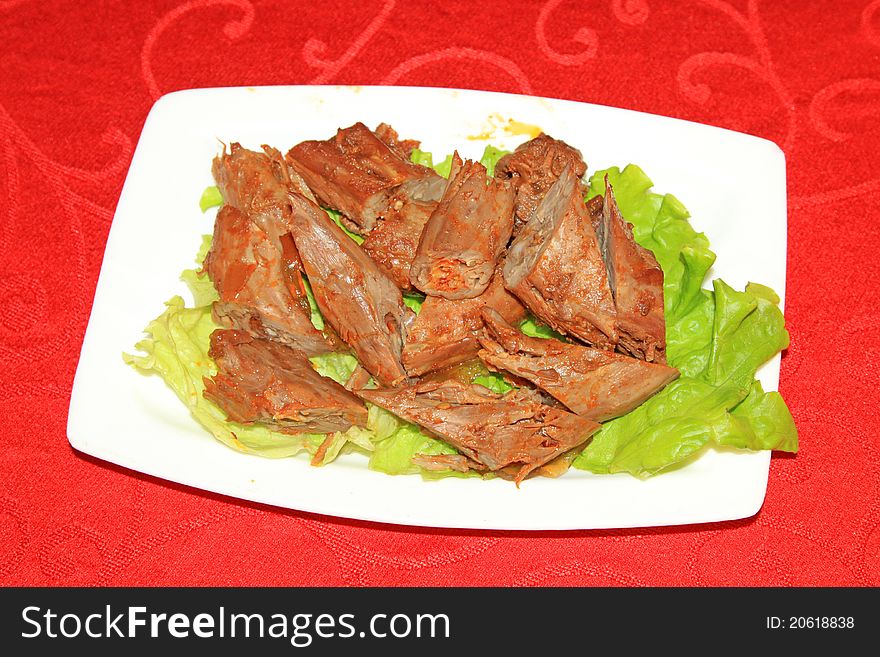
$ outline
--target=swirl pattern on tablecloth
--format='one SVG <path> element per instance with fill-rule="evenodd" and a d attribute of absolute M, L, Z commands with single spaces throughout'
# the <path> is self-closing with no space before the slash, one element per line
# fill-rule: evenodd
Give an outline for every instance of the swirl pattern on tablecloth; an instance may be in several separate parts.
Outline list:
<path fill-rule="evenodd" d="M 534 0 L 520 3 L 401 3 L 388 0 L 291 4 L 270 0 L 147 0 L 141 3 L 104 3 L 99 18 L 89 3 L 1 1 L 3 51 L 0 60 L 0 350 L 4 379 L 0 399 L 5 458 L 0 459 L 0 584 L 5 585 L 451 585 L 548 586 L 561 585 L 877 585 L 880 580 L 880 420 L 880 384 L 876 367 L 880 330 L 873 294 L 878 276 L 876 210 L 880 201 L 877 55 L 880 47 L 880 1 L 841 4 L 824 0 L 808 11 L 797 2 L 690 0 L 686 2 Z M 566 98 L 657 113 L 747 132 L 778 142 L 788 158 L 789 228 L 786 313 L 793 342 L 783 357 L 780 386 L 800 430 L 801 454 L 773 457 L 765 505 L 753 519 L 691 527 L 568 532 L 485 532 L 391 527 L 268 508 L 153 480 L 76 454 L 66 443 L 65 425 L 70 389 L 109 225 L 144 118 L 156 97 L 189 86 L 313 83 L 453 86 Z M 588 162 L 591 126 L 584 125 L 580 146 Z"/>

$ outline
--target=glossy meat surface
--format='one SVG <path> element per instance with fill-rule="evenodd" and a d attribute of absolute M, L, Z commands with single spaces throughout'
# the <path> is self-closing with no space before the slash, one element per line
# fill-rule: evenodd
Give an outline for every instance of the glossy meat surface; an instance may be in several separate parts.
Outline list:
<path fill-rule="evenodd" d="M 203 265 L 220 298 L 213 306 L 214 320 L 225 327 L 247 331 L 256 337 L 277 340 L 310 356 L 334 350 L 334 344 L 311 324 L 307 300 L 303 294 L 295 296 L 291 293 L 293 274 L 285 274 L 282 263 L 282 256 L 266 233 L 241 211 L 230 205 L 224 205 L 219 210 L 215 221 L 213 241 Z"/>
<path fill-rule="evenodd" d="M 301 142 L 287 153 L 287 160 L 292 167 L 306 182 L 321 204 L 341 212 L 348 221 L 351 229 L 365 235 L 373 229 L 377 220 L 385 214 L 395 193 L 402 191 L 412 200 L 437 201 L 446 182 L 430 169 L 412 163 L 400 156 L 399 145 L 394 150 L 361 122 L 339 131 L 334 137 L 321 141 L 314 140 Z"/>
<path fill-rule="evenodd" d="M 649 363 L 626 355 L 563 342 L 553 339 L 540 339 L 527 336 L 511 326 L 499 315 L 490 309 L 483 309 L 486 331 L 480 339 L 483 348 L 478 355 L 491 369 L 508 371 L 531 382 L 557 399 L 574 412 L 583 417 L 600 422 L 625 414 L 639 405 L 678 376 L 678 370 L 659 363 Z"/>
<path fill-rule="evenodd" d="M 613 349 L 617 343 L 616 310 L 598 240 L 574 173 L 567 168 L 543 199 L 528 223 L 510 245 L 502 271 L 505 286 L 518 297 L 535 315 L 561 333 L 572 335 L 592 346 L 604 349 Z"/>
<path fill-rule="evenodd" d="M 496 179 L 488 179 L 485 167 L 478 162 L 468 161 L 462 162 L 455 153 L 448 184 L 442 198 L 424 228 L 409 277 L 414 286 L 429 295 L 453 299 L 474 298 L 483 293 L 489 284 L 498 261 L 511 236 L 513 221 L 512 217 L 514 193 L 510 183 Z"/>
<path fill-rule="evenodd" d="M 308 319 L 309 309 L 302 277 L 302 264 L 288 233 L 290 229 L 290 202 L 287 195 L 292 190 L 299 191 L 314 199 L 304 181 L 286 165 L 280 152 L 269 146 L 263 146 L 263 152 L 249 150 L 234 142 L 230 148 L 214 159 L 212 170 L 226 206 L 232 207 L 242 212 L 262 231 L 271 246 L 261 247 L 262 254 L 267 258 L 272 254 L 272 271 L 263 274 L 263 282 L 271 284 L 275 276 L 274 252 L 281 253 L 280 266 L 289 291 L 296 303 Z M 220 313 L 231 316 L 242 316 L 245 312 L 239 308 Z M 215 243 L 218 237 L 218 226 L 215 226 Z M 255 285 L 251 285 L 255 293 L 260 293 Z M 302 318 L 292 318 L 299 325 Z M 304 333 L 308 333 L 308 327 L 304 327 Z"/>
<path fill-rule="evenodd" d="M 597 232 L 607 268 L 609 281 L 617 309 L 617 328 L 619 335 L 619 348 L 636 357 L 648 361 L 665 362 L 665 326 L 663 288 L 664 275 L 654 255 L 635 241 L 631 226 L 621 214 L 614 197 L 613 190 L 606 176 L 606 189 L 602 209 L 602 217 Z"/>
<path fill-rule="evenodd" d="M 515 480 L 519 483 L 533 470 L 585 442 L 600 427 L 596 423 L 566 411 L 541 404 L 526 392 L 512 391 L 503 396 L 497 395 L 482 387 L 449 381 L 440 383 L 426 382 L 396 389 L 363 390 L 356 392 L 362 398 L 423 427 L 447 441 L 469 459 L 482 464 L 494 472 L 511 465 L 516 468 Z"/>
<path fill-rule="evenodd" d="M 292 204 L 292 235 L 321 313 L 340 338 L 352 348 L 361 364 L 383 385 L 395 385 L 407 377 L 400 360 L 406 328 L 412 318 L 412 312 L 403 305 L 401 292 L 393 282 L 327 215 L 322 209 L 302 196 L 294 194 L 290 196 Z"/>
<path fill-rule="evenodd" d="M 367 410 L 360 400 L 335 382 L 318 374 L 303 355 L 283 345 L 267 340 L 256 339 L 242 331 L 219 329 L 212 333 L 209 354 L 217 366 L 217 374 L 204 380 L 205 386 L 204 396 L 215 403 L 226 412 L 230 420 L 242 423 L 259 422 L 277 430 L 288 433 L 326 433 L 346 430 L 353 425 L 366 426 Z"/>
<path fill-rule="evenodd" d="M 398 193 L 383 218 L 369 234 L 361 246 L 364 250 L 397 285 L 402 290 L 414 289 L 410 280 L 410 271 L 424 227 L 436 206 L 435 202 L 410 201 Z"/>
<path fill-rule="evenodd" d="M 374 132 L 375 136 L 386 144 L 394 153 L 405 160 L 409 161 L 413 150 L 419 148 L 421 141 L 409 139 L 401 139 L 396 131 L 393 127 L 385 123 L 380 123 Z"/>
<path fill-rule="evenodd" d="M 508 322 L 517 323 L 526 317 L 527 312 L 520 302 L 503 287 L 500 273 L 496 273 L 485 292 L 475 299 L 448 300 L 441 297 L 427 297 L 408 332 L 402 355 L 404 365 L 410 376 L 420 375 L 464 362 L 476 357 L 480 346 L 475 333 L 483 326 L 481 311 L 487 307 L 496 311 Z"/>
<path fill-rule="evenodd" d="M 516 190 L 514 232 L 514 236 L 518 233 L 567 166 L 578 179 L 583 176 L 587 168 L 580 151 L 559 140 L 542 133 L 537 137 L 522 144 L 513 152 L 501 158 L 496 165 L 495 177 L 509 179 Z"/>
<path fill-rule="evenodd" d="M 212 173 L 226 205 L 235 207 L 246 215 L 268 235 L 278 249 L 280 236 L 287 232 L 290 212 L 288 194 L 291 189 L 304 193 L 311 194 L 300 177 L 289 169 L 278 151 L 265 145 L 263 153 L 243 148 L 239 143 L 232 143 L 229 150 L 216 157 L 213 162 Z"/>

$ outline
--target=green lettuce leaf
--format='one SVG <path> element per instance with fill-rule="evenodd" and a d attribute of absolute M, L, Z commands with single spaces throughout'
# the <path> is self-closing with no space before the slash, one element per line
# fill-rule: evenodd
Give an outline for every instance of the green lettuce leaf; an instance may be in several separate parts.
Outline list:
<path fill-rule="evenodd" d="M 430 168 L 434 168 L 433 161 L 433 156 L 431 152 L 420 150 L 422 149 L 414 148 L 410 155 L 410 161 L 416 164 Z"/>
<path fill-rule="evenodd" d="M 200 197 L 199 206 L 202 212 L 206 212 L 209 208 L 219 206 L 223 204 L 223 199 L 220 191 L 217 186 L 207 186 Z"/>
<path fill-rule="evenodd" d="M 489 372 L 484 374 L 479 375 L 473 379 L 472 383 L 484 386 L 496 394 L 504 394 L 516 387 L 504 380 L 503 376 L 496 372 Z"/>
<path fill-rule="evenodd" d="M 778 392 L 764 392 L 759 381 L 754 381 L 748 395 L 728 416 L 730 427 L 727 432 L 720 433 L 716 440 L 718 444 L 742 449 L 757 450 L 777 450 L 791 452 L 796 452 L 798 448 L 797 430 L 781 396 Z"/>
<path fill-rule="evenodd" d="M 713 282 L 715 301 L 715 312 L 711 350 L 704 377 L 709 382 L 716 385 L 733 384 L 742 389 L 748 389 L 751 385 L 757 368 L 789 344 L 789 335 L 784 326 L 784 318 L 777 305 L 756 294 L 750 286 L 738 293 L 720 279 Z"/>
<path fill-rule="evenodd" d="M 208 429 L 216 439 L 232 448 L 249 453 L 276 458 L 290 456 L 303 451 L 314 452 L 324 439 L 323 435 L 312 434 L 290 435 L 273 431 L 261 425 L 245 425 L 230 421 L 221 409 L 203 397 L 204 386 L 203 377 L 213 376 L 216 372 L 215 366 L 208 354 L 210 334 L 218 327 L 211 318 L 210 306 L 186 308 L 182 297 L 176 296 L 166 303 L 166 310 L 146 327 L 147 337 L 135 345 L 141 353 L 136 355 L 123 354 L 124 361 L 142 373 L 159 375 L 186 405 L 195 419 Z"/>
<path fill-rule="evenodd" d="M 576 467 L 599 473 L 627 472 L 637 476 L 648 476 L 690 458 L 711 441 L 724 423 L 724 415 L 741 401 L 746 394 L 731 386 L 718 388 L 699 380 L 682 376 L 628 414 L 605 423 L 574 463 Z"/>
<path fill-rule="evenodd" d="M 452 161 L 452 155 L 448 155 L 443 161 L 435 165 L 433 162 L 433 157 L 432 153 L 418 149 L 414 149 L 409 159 L 414 163 L 434 169 L 437 173 L 445 178 L 449 177 Z M 493 176 L 495 167 L 500 158 L 509 153 L 509 151 L 503 150 L 490 145 L 487 145 L 479 161 L 486 167 L 488 176 Z"/>
<path fill-rule="evenodd" d="M 432 169 L 444 178 L 448 178 L 451 170 L 452 160 L 452 154 L 448 155 L 444 160 L 434 165 L 432 153 L 414 148 L 410 156 L 410 160 L 415 163 Z"/>
<path fill-rule="evenodd" d="M 388 474 L 411 474 L 422 472 L 421 468 L 412 463 L 412 458 L 419 454 L 433 455 L 458 453 L 455 449 L 443 441 L 430 437 L 417 426 L 398 418 L 389 412 L 377 406 L 369 405 L 369 410 L 367 426 L 374 434 L 374 448 L 370 456 L 369 468 Z"/>
<path fill-rule="evenodd" d="M 403 298 L 403 303 L 414 312 L 418 315 L 420 312 L 426 296 L 418 292 L 410 291 L 412 292 L 404 292 L 402 296 Z"/>
<path fill-rule="evenodd" d="M 366 239 L 362 236 L 353 232 L 344 225 L 341 220 L 341 213 L 338 212 L 329 208 L 322 208 L 330 217 L 344 232 L 344 233 L 358 244 L 362 244 Z"/>
<path fill-rule="evenodd" d="M 354 355 L 348 353 L 338 352 L 336 353 L 330 353 L 314 356 L 309 359 L 316 371 L 323 376 L 330 378 L 339 384 L 344 385 L 358 366 L 358 362 Z"/>
<path fill-rule="evenodd" d="M 493 176 L 496 165 L 499 159 L 510 152 L 490 145 L 487 145 L 480 159 L 480 163 L 486 167 L 488 176 Z"/>
<path fill-rule="evenodd" d="M 605 423 L 572 465 L 597 473 L 627 472 L 643 478 L 690 460 L 709 444 L 744 449 L 774 449 L 797 452 L 797 435 L 791 415 L 778 392 L 765 393 L 754 378 L 758 367 L 788 345 L 789 337 L 776 293 L 765 286 L 751 283 L 741 293 L 717 278 L 709 291 L 701 288 L 715 257 L 704 234 L 698 233 L 688 224 L 689 213 L 675 197 L 651 192 L 652 183 L 641 169 L 631 164 L 622 171 L 616 167 L 591 176 L 588 198 L 605 192 L 604 178 L 607 173 L 623 216 L 632 224 L 635 240 L 653 252 L 664 271 L 664 297 L 667 325 L 667 359 L 683 376 L 627 415 Z"/>
<path fill-rule="evenodd" d="M 568 342 L 568 339 L 554 330 L 550 327 L 538 321 L 535 317 L 530 315 L 520 323 L 519 328 L 522 333 L 530 337 L 543 338 L 553 338 L 561 341 Z"/>
<path fill-rule="evenodd" d="M 451 168 L 453 160 L 453 156 L 451 154 L 446 156 L 446 158 L 439 163 L 432 167 L 435 171 L 437 173 L 444 178 L 448 178 L 451 172 Z"/>

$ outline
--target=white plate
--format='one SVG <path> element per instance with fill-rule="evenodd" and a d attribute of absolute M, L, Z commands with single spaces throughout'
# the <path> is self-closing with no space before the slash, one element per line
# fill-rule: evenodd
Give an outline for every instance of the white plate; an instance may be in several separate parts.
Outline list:
<path fill-rule="evenodd" d="M 310 466 L 306 456 L 275 460 L 241 454 L 220 444 L 193 419 L 160 377 L 144 377 L 123 363 L 120 353 L 131 350 L 148 322 L 163 311 L 163 303 L 175 293 L 190 298 L 178 275 L 191 265 L 202 234 L 212 231 L 213 211 L 202 216 L 197 205 L 201 191 L 211 183 L 210 165 L 222 142 L 238 141 L 253 149 L 266 142 L 284 151 L 301 140 L 326 137 L 359 120 L 372 127 L 383 121 L 391 123 L 403 137 L 422 139 L 423 147 L 441 157 L 457 147 L 464 156 L 479 157 L 486 142 L 468 137 L 485 133 L 493 115 L 535 125 L 581 149 L 591 171 L 634 162 L 653 178 L 656 192 L 673 192 L 691 211 L 695 228 L 707 234 L 719 258 L 710 276 L 720 276 L 740 290 L 749 280 L 765 283 L 784 296 L 786 245 L 786 194 L 784 154 L 770 141 L 722 129 L 636 112 L 568 101 L 464 90 L 393 87 L 268 87 L 204 89 L 171 93 L 158 100 L 148 116 L 115 212 L 72 393 L 68 424 L 69 441 L 77 450 L 131 469 L 202 489 L 268 504 L 342 517 L 421 526 L 525 530 L 615 528 L 710 522 L 748 517 L 758 512 L 765 496 L 770 454 L 709 451 L 687 467 L 643 481 L 627 475 L 598 476 L 574 470 L 559 479 L 529 479 L 519 489 L 505 480 L 448 479 L 427 482 L 418 476 L 390 476 L 366 469 L 366 458 L 352 453 L 321 469 Z M 778 389 L 779 356 L 758 373 L 765 390 Z M 496 130 L 490 142 L 510 149 L 527 138 Z"/>

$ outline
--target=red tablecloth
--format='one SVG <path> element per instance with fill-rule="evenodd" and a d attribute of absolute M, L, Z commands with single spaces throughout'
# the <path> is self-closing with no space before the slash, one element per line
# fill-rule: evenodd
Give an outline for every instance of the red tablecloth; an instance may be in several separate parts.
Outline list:
<path fill-rule="evenodd" d="M 377 0 L 294 3 L 240 0 L 154 0 L 108 3 L 6 0 L 0 3 L 0 355 L 3 386 L 0 395 L 0 585 L 473 585 L 876 585 L 880 580 L 880 460 L 878 441 L 880 315 L 877 311 L 880 179 L 880 1 L 793 2 L 615 0 L 527 2 L 400 2 Z M 65 427 L 70 390 L 109 226 L 139 131 L 153 101 L 164 92 L 193 87 L 308 83 L 398 84 L 464 87 L 561 97 L 647 111 L 723 126 L 774 140 L 786 151 L 789 177 L 789 245 L 786 314 L 793 341 L 783 358 L 780 387 L 800 430 L 801 453 L 773 459 L 766 502 L 757 517 L 737 522 L 669 529 L 527 534 L 397 528 L 289 512 L 205 494 L 125 471 L 74 453 L 66 440 Z"/>

